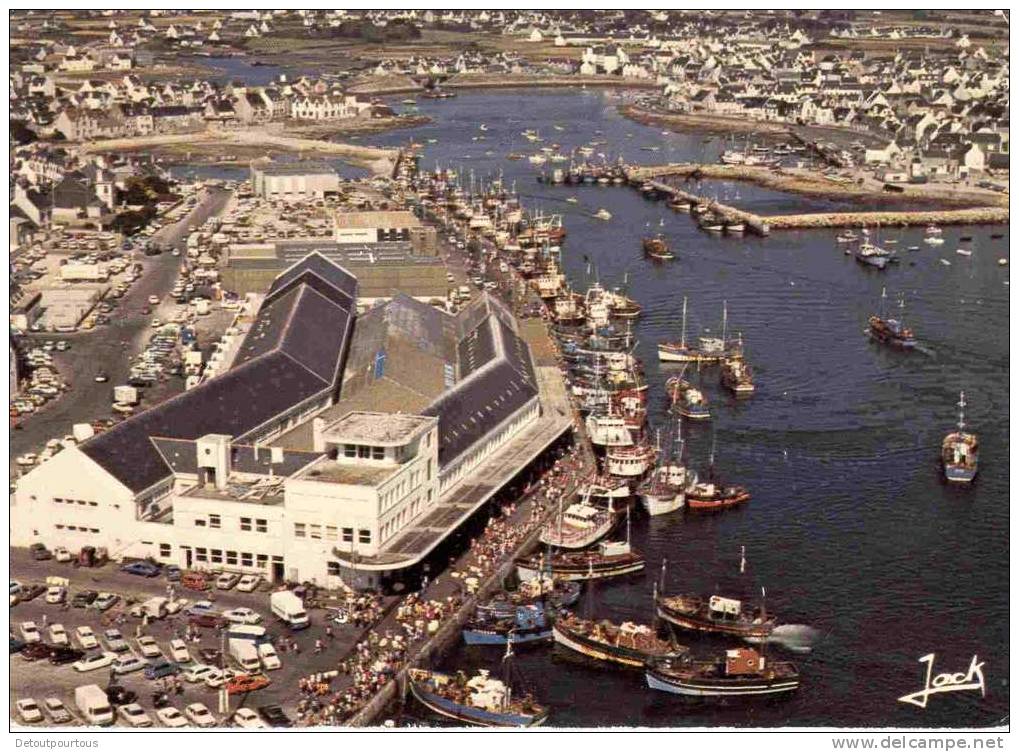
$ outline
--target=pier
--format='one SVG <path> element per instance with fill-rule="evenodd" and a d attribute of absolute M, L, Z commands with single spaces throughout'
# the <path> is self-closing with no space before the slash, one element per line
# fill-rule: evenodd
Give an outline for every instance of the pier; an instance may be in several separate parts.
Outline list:
<path fill-rule="evenodd" d="M 887 198 L 885 194 L 864 188 L 852 182 L 835 180 L 816 174 L 737 165 L 706 165 L 686 163 L 628 168 L 627 175 L 630 183 L 637 187 L 648 182 L 660 193 L 694 204 L 704 204 L 725 221 L 743 221 L 751 232 L 767 236 L 771 230 L 781 230 L 883 226 L 967 225 L 976 224 L 1006 224 L 1010 221 L 1007 196 L 962 193 L 958 198 L 944 200 L 951 208 L 871 211 L 838 211 L 783 215 L 759 215 L 694 194 L 665 181 L 668 176 L 688 180 L 713 179 L 751 182 L 769 189 L 851 200 Z M 931 195 L 911 195 L 896 194 L 896 202 L 913 198 L 919 201 L 933 202 L 939 197 Z M 969 206 L 959 206 L 966 196 L 973 198 Z M 988 205 L 974 206 L 978 198 Z"/>

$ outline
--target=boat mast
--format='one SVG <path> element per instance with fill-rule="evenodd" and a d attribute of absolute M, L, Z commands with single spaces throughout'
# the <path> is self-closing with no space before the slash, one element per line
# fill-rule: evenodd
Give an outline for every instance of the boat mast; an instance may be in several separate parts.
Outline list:
<path fill-rule="evenodd" d="M 723 311 L 722 334 L 722 340 L 723 352 L 726 344 L 727 318 L 727 301 L 723 300 Z"/>
<path fill-rule="evenodd" d="M 686 322 L 687 306 L 687 299 L 685 295 L 683 299 L 682 318 L 681 343 L 681 349 L 686 350 L 685 333 Z"/>
<path fill-rule="evenodd" d="M 964 409 L 966 405 L 964 392 L 960 390 L 960 398 L 958 403 L 959 411 L 959 416 L 958 429 L 961 434 L 964 430 L 965 426 L 964 417 Z"/>

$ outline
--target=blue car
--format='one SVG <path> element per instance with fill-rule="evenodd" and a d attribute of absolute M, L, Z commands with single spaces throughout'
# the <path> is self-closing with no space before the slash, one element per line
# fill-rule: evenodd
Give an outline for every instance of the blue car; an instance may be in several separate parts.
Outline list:
<path fill-rule="evenodd" d="M 151 577 L 155 577 L 160 573 L 160 569 L 157 565 L 143 561 L 137 561 L 125 565 L 121 567 L 121 571 L 140 576 Z"/>
<path fill-rule="evenodd" d="M 180 672 L 180 667 L 175 663 L 164 659 L 159 661 L 158 659 L 150 662 L 148 666 L 144 669 L 144 675 L 146 679 L 154 680 L 168 676 L 175 675 Z"/>
<path fill-rule="evenodd" d="M 179 582 L 181 578 L 181 568 L 175 565 L 167 565 L 164 569 L 165 579 L 170 582 Z"/>

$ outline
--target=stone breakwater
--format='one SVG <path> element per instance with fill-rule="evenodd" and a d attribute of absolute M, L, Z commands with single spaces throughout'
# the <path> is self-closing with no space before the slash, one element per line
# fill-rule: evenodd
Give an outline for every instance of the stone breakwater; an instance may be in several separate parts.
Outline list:
<path fill-rule="evenodd" d="M 984 207 L 966 209 L 898 212 L 892 211 L 817 213 L 811 214 L 764 216 L 760 218 L 773 230 L 792 229 L 865 227 L 886 226 L 966 225 L 977 224 L 1000 224 L 1009 222 L 1009 209 L 1005 207 Z"/>

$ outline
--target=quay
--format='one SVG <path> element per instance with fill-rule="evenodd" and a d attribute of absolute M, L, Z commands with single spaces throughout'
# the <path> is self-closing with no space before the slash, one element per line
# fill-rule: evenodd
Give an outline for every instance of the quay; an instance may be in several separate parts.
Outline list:
<path fill-rule="evenodd" d="M 694 194 L 666 181 L 667 177 L 686 181 L 705 179 L 734 180 L 750 182 L 770 189 L 851 200 L 887 198 L 886 194 L 863 188 L 849 182 L 833 181 L 817 174 L 739 165 L 710 165 L 684 163 L 627 168 L 627 176 L 630 184 L 636 187 L 649 183 L 660 193 L 696 204 L 704 204 L 726 221 L 743 221 L 749 230 L 760 235 L 768 235 L 771 230 L 781 230 L 883 226 L 902 226 L 996 224 L 1009 223 L 1008 198 L 993 194 L 960 193 L 958 197 L 944 198 L 951 208 L 902 210 L 818 212 L 786 215 L 759 215 Z M 931 202 L 941 197 L 930 195 L 912 195 L 895 194 L 895 202 L 915 198 L 920 201 Z M 965 197 L 972 199 L 967 206 L 958 206 Z M 972 206 L 982 202 L 988 205 Z"/>

